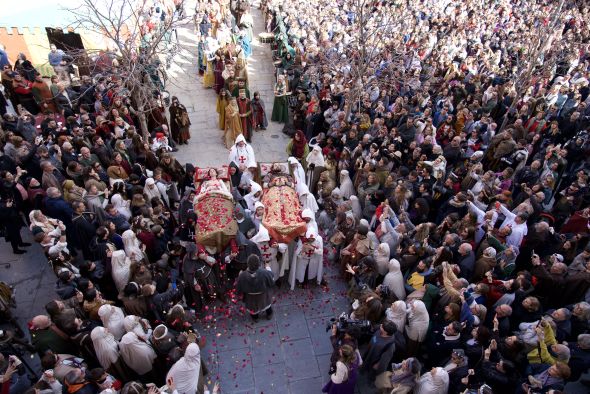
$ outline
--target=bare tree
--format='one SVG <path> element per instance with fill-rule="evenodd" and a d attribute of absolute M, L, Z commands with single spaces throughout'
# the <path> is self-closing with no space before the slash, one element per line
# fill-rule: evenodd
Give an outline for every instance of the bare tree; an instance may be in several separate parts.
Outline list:
<path fill-rule="evenodd" d="M 512 53 L 511 68 L 508 67 L 509 86 L 511 99 L 511 103 L 498 130 L 502 131 L 507 125 L 511 114 L 515 112 L 516 107 L 540 78 L 553 77 L 559 64 L 574 55 L 579 44 L 563 35 L 564 28 L 568 11 L 564 8 L 565 0 L 561 0 L 553 3 L 549 3 L 546 9 L 538 9 L 536 14 L 532 15 L 533 20 L 532 27 L 519 42 L 511 44 L 508 50 Z"/>
<path fill-rule="evenodd" d="M 93 75 L 114 76 L 119 90 L 118 94 L 129 96 L 140 122 L 140 126 L 145 140 L 149 134 L 147 119 L 147 114 L 159 105 L 158 101 L 162 98 L 161 94 L 164 89 L 165 72 L 162 67 L 162 61 L 168 63 L 178 50 L 178 46 L 171 43 L 175 39 L 176 29 L 184 20 L 173 10 L 155 10 L 151 0 L 80 0 L 80 6 L 67 10 L 73 14 L 76 26 L 104 37 L 108 48 L 93 48 L 88 52 L 100 52 L 90 71 Z"/>

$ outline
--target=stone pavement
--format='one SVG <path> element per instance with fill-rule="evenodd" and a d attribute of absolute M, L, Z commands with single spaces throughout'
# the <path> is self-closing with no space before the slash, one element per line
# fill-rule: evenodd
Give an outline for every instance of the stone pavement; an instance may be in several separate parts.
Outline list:
<path fill-rule="evenodd" d="M 214 89 L 205 89 L 202 84 L 202 78 L 197 71 L 197 40 L 195 27 L 192 21 L 194 10 L 194 2 L 190 1 L 185 8 L 191 16 L 190 21 L 177 30 L 180 44 L 180 52 L 174 59 L 174 63 L 167 72 L 168 78 L 166 88 L 172 96 L 177 96 L 180 102 L 186 106 L 192 125 L 189 145 L 180 146 L 176 156 L 181 164 L 189 162 L 197 166 L 209 166 L 225 164 L 229 152 L 221 142 L 222 132 L 218 126 L 218 115 L 216 111 L 216 95 Z M 281 132 L 283 125 L 270 121 L 274 95 L 275 69 L 272 62 L 272 55 L 269 44 L 258 43 L 258 33 L 265 31 L 261 10 L 253 9 L 254 26 L 254 39 L 252 43 L 253 54 L 248 60 L 249 89 L 252 94 L 258 90 L 265 104 L 269 125 L 266 131 L 253 132 L 252 145 L 258 161 L 270 161 L 285 160 L 287 156 L 284 152 L 289 139 Z"/>

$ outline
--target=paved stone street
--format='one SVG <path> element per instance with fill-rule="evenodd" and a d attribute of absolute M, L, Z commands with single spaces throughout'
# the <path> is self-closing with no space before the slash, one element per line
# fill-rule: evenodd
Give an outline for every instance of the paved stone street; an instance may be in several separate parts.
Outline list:
<path fill-rule="evenodd" d="M 285 286 L 274 295 L 274 316 L 269 322 L 263 318 L 254 324 L 238 302 L 211 306 L 203 321 L 203 334 L 208 339 L 202 355 L 207 358 L 210 371 L 208 382 L 220 381 L 223 393 L 262 393 L 266 394 L 301 393 L 319 393 L 328 378 L 329 359 L 332 349 L 325 327 L 329 319 L 348 309 L 345 294 L 346 287 L 331 267 L 326 267 L 328 287 L 311 286 L 307 289 L 297 289 L 291 292 Z M 221 142 L 222 132 L 218 129 L 215 108 L 215 92 L 202 87 L 202 79 L 196 73 L 196 38 L 191 21 L 178 32 L 183 51 L 174 60 L 175 64 L 170 68 L 167 89 L 187 106 L 192 124 L 190 145 L 181 147 L 177 155 L 181 163 L 190 162 L 198 166 L 216 165 L 226 162 L 228 152 Z M 13 255 L 8 243 L 2 242 L 0 249 L 0 261 L 11 263 L 11 268 L 0 267 L 0 279 L 16 287 L 17 315 L 22 327 L 34 316 L 44 312 L 44 305 L 56 296 L 54 289 L 56 279 L 38 245 L 34 245 L 22 256 Z M 269 45 L 253 43 L 253 56 L 248 63 L 251 92 L 260 91 L 266 105 L 269 119 L 272 108 L 274 73 Z M 285 148 L 288 140 L 281 132 L 282 125 L 270 122 L 268 130 L 254 134 L 253 145 L 258 161 L 286 160 Z M 261 13 L 256 8 L 253 12 L 255 22 L 254 37 L 263 30 Z M 28 242 L 34 242 L 28 230 L 23 229 L 23 238 Z M 364 394 L 369 391 L 356 389 Z M 39 365 L 32 359 L 33 365 Z M 187 10 L 195 9 L 187 6 Z"/>
<path fill-rule="evenodd" d="M 221 141 L 223 133 L 218 126 L 218 115 L 216 111 L 216 95 L 214 90 L 203 88 L 202 78 L 197 71 L 197 38 L 192 18 L 187 24 L 178 30 L 178 35 L 181 51 L 174 59 L 174 63 L 168 71 L 168 81 L 166 87 L 170 94 L 177 97 L 187 108 L 192 125 L 189 145 L 180 146 L 176 156 L 182 164 L 189 162 L 198 166 L 219 165 L 227 160 L 228 151 Z M 270 121 L 273 102 L 274 77 L 275 69 L 272 63 L 272 56 L 269 44 L 258 43 L 258 33 L 265 31 L 261 10 L 253 9 L 254 25 L 254 39 L 252 43 L 253 54 L 248 60 L 248 69 L 249 87 L 251 94 L 258 91 L 265 103 L 269 126 L 265 131 L 253 132 L 252 145 L 258 161 L 273 161 L 286 159 L 285 149 L 289 139 L 281 132 L 283 125 Z M 190 10 L 189 15 L 193 13 L 194 7 L 187 5 L 185 10 Z"/>

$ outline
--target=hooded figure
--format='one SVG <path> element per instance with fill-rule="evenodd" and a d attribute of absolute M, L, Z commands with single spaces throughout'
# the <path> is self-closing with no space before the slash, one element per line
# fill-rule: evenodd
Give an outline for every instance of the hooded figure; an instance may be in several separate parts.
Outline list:
<path fill-rule="evenodd" d="M 255 212 L 256 208 L 255 207 L 256 202 L 259 202 L 262 196 L 262 187 L 257 183 L 251 180 L 250 185 L 251 183 L 251 188 L 249 193 L 244 196 L 244 201 L 246 202 L 247 206 L 247 207 L 251 212 Z"/>
<path fill-rule="evenodd" d="M 373 256 L 376 262 L 378 271 L 381 276 L 385 276 L 390 270 L 390 266 L 389 262 L 390 258 L 390 249 L 388 243 L 380 243 L 378 247 L 374 250 Z"/>
<path fill-rule="evenodd" d="M 157 356 L 152 347 L 146 342 L 142 340 L 133 332 L 129 332 L 122 337 L 119 348 L 121 356 L 126 365 L 128 366 L 139 375 L 144 375 L 150 372 L 153 367 L 153 363 Z"/>
<path fill-rule="evenodd" d="M 124 250 L 119 250 L 112 252 L 111 260 L 112 272 L 112 277 L 117 289 L 119 293 L 121 293 L 129 281 L 130 276 L 130 272 L 131 260 L 126 254 Z"/>
<path fill-rule="evenodd" d="M 302 210 L 301 216 L 307 223 L 307 229 L 312 229 L 317 233 L 319 233 L 318 226 L 317 222 L 316 222 L 314 213 L 309 209 L 308 210 L 307 208 Z"/>
<path fill-rule="evenodd" d="M 273 274 L 274 281 L 278 280 L 280 277 L 284 276 L 285 271 L 288 267 L 288 263 L 287 245 L 271 240 L 268 230 L 261 223 L 259 226 L 258 233 L 251 238 L 251 241 L 255 243 L 260 251 L 262 263 L 270 268 Z M 278 255 L 279 251 L 282 255 L 279 262 Z"/>
<path fill-rule="evenodd" d="M 142 261 L 144 258 L 144 254 L 141 248 L 141 244 L 133 230 L 130 229 L 123 232 L 122 237 L 125 252 L 126 256 L 131 260 L 129 261 L 136 263 Z"/>
<path fill-rule="evenodd" d="M 130 209 L 129 210 L 130 202 L 123 199 L 121 195 L 117 193 L 118 194 L 114 194 L 111 198 L 111 202 L 113 205 L 121 215 L 125 217 L 126 221 L 130 219 L 132 215 Z"/>
<path fill-rule="evenodd" d="M 408 316 L 408 320 L 406 328 L 406 333 L 409 340 L 419 343 L 423 342 L 425 340 L 429 325 L 429 315 L 424 303 L 419 300 L 414 300 L 411 305 L 411 310 Z"/>
<path fill-rule="evenodd" d="M 101 366 L 107 371 L 112 365 L 116 363 L 119 357 L 119 351 L 118 344 L 113 335 L 106 329 L 104 327 L 98 326 L 91 331 L 91 338 L 96 356 Z"/>
<path fill-rule="evenodd" d="M 353 215 L 356 221 L 359 221 L 362 217 L 362 209 L 359 201 L 357 196 L 356 195 L 352 195 L 351 197 L 350 195 L 351 208 Z"/>
<path fill-rule="evenodd" d="M 145 182 L 145 187 L 144 185 L 143 193 L 146 197 L 146 201 L 150 202 L 154 198 L 158 198 L 163 201 L 164 201 L 164 199 L 158 188 L 154 179 L 152 178 L 147 178 Z"/>
<path fill-rule="evenodd" d="M 311 193 L 307 185 L 300 183 L 296 184 L 296 189 L 298 194 L 302 209 L 310 209 L 315 215 L 319 209 L 315 197 Z"/>
<path fill-rule="evenodd" d="M 351 179 L 350 178 L 348 170 L 341 170 L 340 175 L 340 184 L 339 189 L 340 187 L 341 196 L 345 199 L 349 199 L 350 197 L 351 196 L 355 194 L 354 186 Z"/>
<path fill-rule="evenodd" d="M 404 279 L 400 269 L 400 262 L 396 259 L 391 259 L 389 262 L 389 272 L 385 276 L 383 281 L 383 285 L 388 287 L 391 292 L 400 300 L 405 300 L 406 294 L 404 284 Z"/>
<path fill-rule="evenodd" d="M 306 183 L 305 174 L 303 167 L 299 161 L 294 157 L 289 157 L 288 160 L 289 164 L 293 170 L 293 177 L 296 187 L 298 183 Z"/>
<path fill-rule="evenodd" d="M 124 320 L 125 316 L 121 308 L 111 305 L 106 304 L 99 307 L 98 314 L 104 327 L 107 328 L 116 340 L 120 340 L 126 332 L 124 325 Z"/>
<path fill-rule="evenodd" d="M 201 366 L 200 347 L 195 343 L 190 343 L 187 347 L 184 354 L 169 370 L 166 380 L 172 379 L 179 394 L 194 394 L 198 392 L 199 385 L 203 387 L 203 375 L 201 371 Z"/>
<path fill-rule="evenodd" d="M 248 168 L 256 168 L 257 164 L 254 152 L 250 144 L 247 143 L 245 137 L 241 134 L 237 136 L 237 137 L 233 146 L 231 147 L 228 159 L 228 163 L 235 162 L 242 171 Z M 243 143 L 241 147 L 239 143 Z"/>
<path fill-rule="evenodd" d="M 386 319 L 393 322 L 396 326 L 399 332 L 403 333 L 405 329 L 407 315 L 406 304 L 404 301 L 395 301 L 391 306 L 391 307 L 386 310 Z"/>
<path fill-rule="evenodd" d="M 434 367 L 431 371 L 424 374 L 418 379 L 417 384 L 414 391 L 415 394 L 445 394 L 448 392 L 449 384 L 449 374 L 444 368 L 440 367 Z"/>
<path fill-rule="evenodd" d="M 321 284 L 323 273 L 323 242 L 321 237 L 312 229 L 308 229 L 304 238 L 298 239 L 292 266 L 290 269 L 290 277 L 289 279 L 292 291 L 294 289 L 296 280 L 302 283 L 305 279 L 307 270 L 307 279 L 312 279 L 317 278 L 317 283 Z"/>

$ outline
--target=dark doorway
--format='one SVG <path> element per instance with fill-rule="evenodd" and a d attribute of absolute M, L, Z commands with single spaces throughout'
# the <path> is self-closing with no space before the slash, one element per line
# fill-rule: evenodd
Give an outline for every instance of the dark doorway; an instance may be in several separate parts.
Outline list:
<path fill-rule="evenodd" d="M 73 59 L 73 63 L 78 67 L 80 75 L 89 75 L 89 60 L 85 48 L 84 48 L 80 34 L 73 32 L 68 32 L 64 33 L 63 30 L 46 27 L 49 44 L 54 44 L 57 48 L 62 50 Z"/>

